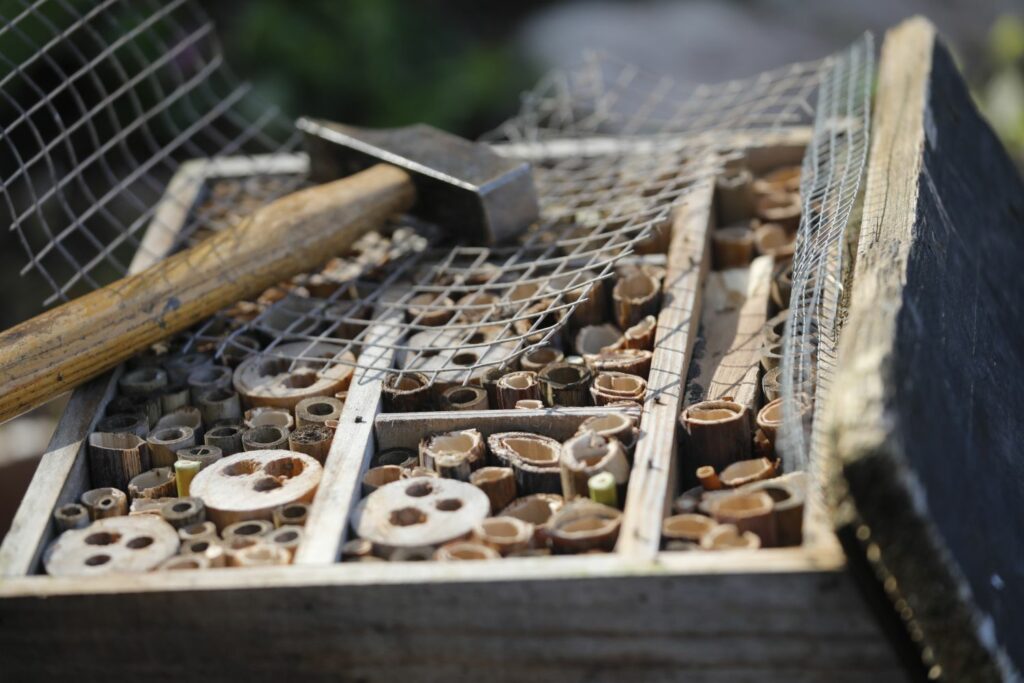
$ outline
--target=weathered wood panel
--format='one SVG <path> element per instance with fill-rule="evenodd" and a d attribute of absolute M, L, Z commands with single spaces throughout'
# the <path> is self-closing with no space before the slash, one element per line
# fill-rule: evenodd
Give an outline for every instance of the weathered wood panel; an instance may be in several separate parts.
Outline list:
<path fill-rule="evenodd" d="M 991 680 L 1012 675 L 1013 663 L 1024 664 L 1024 496 L 1020 493 L 1024 475 L 1024 395 L 1016 387 L 1024 377 L 1024 187 L 997 139 L 979 116 L 947 50 L 925 20 L 911 20 L 890 32 L 883 49 L 865 211 L 849 317 L 841 344 L 840 367 L 829 412 L 835 460 L 842 470 L 832 494 L 840 512 L 837 523 L 849 547 L 865 552 L 920 649 L 925 671 L 946 680 Z"/>

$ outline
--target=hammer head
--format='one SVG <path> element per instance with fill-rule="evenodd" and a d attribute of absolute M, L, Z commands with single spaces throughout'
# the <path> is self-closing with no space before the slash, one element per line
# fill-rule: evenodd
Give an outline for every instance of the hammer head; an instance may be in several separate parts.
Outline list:
<path fill-rule="evenodd" d="M 416 213 L 469 242 L 488 245 L 502 243 L 519 234 L 539 217 L 538 204 L 529 164 L 502 157 L 485 144 L 471 142 L 423 124 L 393 129 L 366 129 L 329 122 L 302 118 L 296 124 L 304 134 L 313 179 L 320 182 L 337 179 L 383 162 L 399 167 L 408 172 L 417 188 Z"/>

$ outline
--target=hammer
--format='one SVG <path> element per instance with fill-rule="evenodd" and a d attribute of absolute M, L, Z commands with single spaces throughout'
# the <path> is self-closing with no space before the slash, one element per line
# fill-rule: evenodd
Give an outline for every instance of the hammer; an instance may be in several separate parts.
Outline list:
<path fill-rule="evenodd" d="M 237 224 L 142 271 L 55 308 L 0 334 L 0 423 L 89 380 L 161 340 L 186 329 L 234 302 L 255 296 L 279 282 L 314 269 L 351 246 L 363 234 L 379 226 L 391 215 L 412 211 L 442 226 L 463 241 L 487 245 L 501 243 L 518 234 L 539 217 L 529 164 L 500 157 L 485 145 L 471 142 L 424 125 L 388 130 L 368 130 L 302 118 L 298 123 L 307 141 L 312 179 L 325 183 L 287 195 L 261 208 Z"/>

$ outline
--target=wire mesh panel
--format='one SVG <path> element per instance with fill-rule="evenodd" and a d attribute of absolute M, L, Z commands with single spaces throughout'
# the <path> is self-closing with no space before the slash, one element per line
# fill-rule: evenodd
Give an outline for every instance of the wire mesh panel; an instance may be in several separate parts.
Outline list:
<path fill-rule="evenodd" d="M 156 206 L 180 160 L 191 157 L 282 151 L 297 146 L 298 136 L 276 109 L 255 101 L 249 87 L 234 78 L 224 62 L 211 22 L 195 3 L 182 0 L 106 0 L 90 3 L 65 0 L 5 3 L 0 22 L 0 93 L 0 133 L 4 143 L 3 195 L 9 221 L 28 257 L 23 273 L 36 272 L 52 291 L 46 302 L 70 298 L 122 276 L 152 222 Z"/>
<path fill-rule="evenodd" d="M 843 320 L 843 282 L 851 270 L 848 228 L 859 198 L 868 150 L 871 88 L 874 71 L 873 41 L 869 33 L 851 47 L 830 60 L 823 72 L 818 96 L 813 139 L 805 154 L 801 179 L 802 214 L 793 264 L 792 291 L 789 319 L 783 341 L 784 349 L 780 382 L 783 396 L 794 399 L 783 402 L 783 421 L 777 445 L 788 471 L 812 467 L 823 437 L 813 407 L 824 404 L 835 372 L 837 347 Z"/>
<path fill-rule="evenodd" d="M 487 369 L 508 364 L 524 352 L 551 343 L 574 313 L 626 255 L 650 250 L 667 236 L 672 213 L 696 181 L 714 174 L 760 132 L 811 124 L 812 102 L 819 79 L 830 60 L 794 65 L 750 79 L 686 89 L 667 77 L 656 77 L 602 56 L 590 55 L 579 68 L 552 73 L 524 97 L 521 112 L 487 137 L 500 153 L 532 161 L 542 217 L 514 247 L 426 249 L 426 243 L 403 249 L 381 280 L 341 279 L 331 266 L 317 277 L 331 279 L 333 291 L 324 297 L 290 294 L 262 308 L 254 319 L 229 332 L 223 348 L 269 338 L 264 354 L 320 367 L 340 363 L 367 366 L 360 354 L 366 347 L 383 345 L 394 352 L 398 371 L 417 371 L 445 384 L 477 381 Z M 202 336 L 222 332 L 226 322 L 218 320 Z M 410 235 L 395 231 L 404 244 Z"/>

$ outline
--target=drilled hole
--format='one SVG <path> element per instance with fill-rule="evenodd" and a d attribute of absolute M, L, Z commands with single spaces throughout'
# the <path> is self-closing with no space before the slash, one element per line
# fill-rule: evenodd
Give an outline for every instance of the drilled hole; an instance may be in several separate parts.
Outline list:
<path fill-rule="evenodd" d="M 436 502 L 435 506 L 439 511 L 451 512 L 459 510 L 463 505 L 462 500 L 451 498 L 449 499 L 443 499 Z"/>
<path fill-rule="evenodd" d="M 100 500 L 97 504 L 97 506 L 102 508 L 106 508 L 110 507 L 114 505 L 114 499 L 107 497 Z"/>
<path fill-rule="evenodd" d="M 193 541 L 189 546 L 189 550 L 192 552 L 199 553 L 205 552 L 210 546 L 210 542 L 205 540 Z"/>
<path fill-rule="evenodd" d="M 452 359 L 452 362 L 456 365 L 462 366 L 464 367 L 474 365 L 478 360 L 478 355 L 470 352 L 464 352 L 455 355 Z"/>
<path fill-rule="evenodd" d="M 102 532 L 96 532 L 86 537 L 84 542 L 90 545 L 108 545 L 116 543 L 121 537 L 121 535 L 116 533 Z"/>
<path fill-rule="evenodd" d="M 305 464 L 300 460 L 296 458 L 280 458 L 267 463 L 263 468 L 266 473 L 274 477 L 280 477 L 289 478 L 297 476 L 302 473 L 305 468 Z"/>
<path fill-rule="evenodd" d="M 173 505 L 171 509 L 175 512 L 180 513 L 186 512 L 192 508 L 192 504 L 185 502 L 181 502 Z"/>
<path fill-rule="evenodd" d="M 85 564 L 89 566 L 99 566 L 107 563 L 111 560 L 111 556 L 104 554 L 99 554 L 88 557 L 85 561 Z"/>
<path fill-rule="evenodd" d="M 334 410 L 334 407 L 328 403 L 314 403 L 307 406 L 306 411 L 313 415 L 322 416 L 331 414 Z"/>
<path fill-rule="evenodd" d="M 316 383 L 317 378 L 315 373 L 295 373 L 288 376 L 283 382 L 284 386 L 291 389 L 298 389 L 307 388 Z"/>
<path fill-rule="evenodd" d="M 417 508 L 409 507 L 393 510 L 388 521 L 394 526 L 408 526 L 425 523 L 427 519 L 427 515 Z"/>
<path fill-rule="evenodd" d="M 417 482 L 406 488 L 406 495 L 413 497 L 423 497 L 433 492 L 433 486 L 428 482 Z"/>
<path fill-rule="evenodd" d="M 127 547 L 131 549 L 141 549 L 150 546 L 154 541 L 153 537 L 145 536 L 141 536 L 134 538 L 127 542 Z"/>
<path fill-rule="evenodd" d="M 265 492 L 281 488 L 282 484 L 276 479 L 272 477 L 266 477 L 254 482 L 253 489 L 258 492 Z"/>
<path fill-rule="evenodd" d="M 242 460 L 231 464 L 223 469 L 223 473 L 228 476 L 241 476 L 251 474 L 255 472 L 259 469 L 259 463 L 253 460 Z"/>

